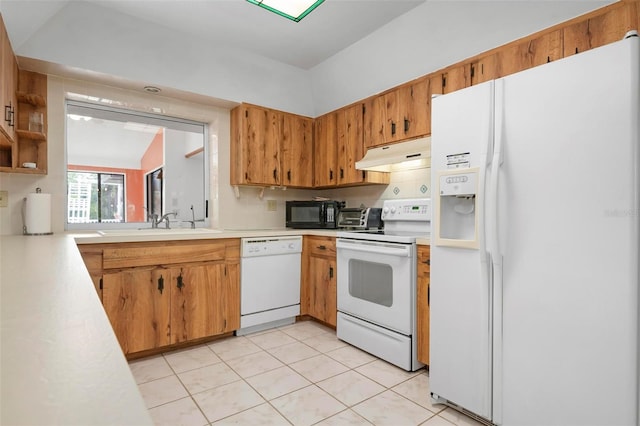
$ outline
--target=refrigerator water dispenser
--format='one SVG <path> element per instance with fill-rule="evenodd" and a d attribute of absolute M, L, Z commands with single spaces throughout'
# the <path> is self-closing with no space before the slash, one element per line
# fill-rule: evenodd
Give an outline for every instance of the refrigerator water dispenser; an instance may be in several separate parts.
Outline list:
<path fill-rule="evenodd" d="M 439 175 L 438 184 L 438 197 L 436 209 L 437 218 L 435 222 L 435 244 L 443 246 L 478 248 L 478 219 L 477 200 L 478 168 L 473 168 L 442 171 Z"/>

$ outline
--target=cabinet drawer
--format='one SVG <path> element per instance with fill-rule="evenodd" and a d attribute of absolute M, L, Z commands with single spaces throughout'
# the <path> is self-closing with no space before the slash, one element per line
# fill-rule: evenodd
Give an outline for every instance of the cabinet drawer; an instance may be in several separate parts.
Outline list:
<path fill-rule="evenodd" d="M 417 251 L 417 270 L 418 276 L 424 275 L 429 276 L 430 272 L 430 246 L 419 245 Z"/>
<path fill-rule="evenodd" d="M 336 247 L 335 238 L 331 237 L 305 236 L 305 247 L 308 254 L 312 256 L 316 256 L 333 257 L 335 258 L 336 254 Z"/>
<path fill-rule="evenodd" d="M 104 269 L 124 268 L 157 265 L 167 265 L 179 263 L 222 261 L 228 257 L 232 259 L 239 256 L 239 240 L 222 240 L 214 242 L 164 242 L 161 246 L 156 243 L 135 243 L 111 247 L 103 249 L 103 265 Z"/>

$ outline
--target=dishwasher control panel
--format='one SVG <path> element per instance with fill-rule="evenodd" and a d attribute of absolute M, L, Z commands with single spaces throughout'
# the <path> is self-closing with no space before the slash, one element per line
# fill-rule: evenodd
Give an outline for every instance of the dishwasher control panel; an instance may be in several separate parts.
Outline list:
<path fill-rule="evenodd" d="M 284 236 L 282 237 L 266 237 L 244 238 L 241 239 L 241 257 L 245 258 L 247 257 L 266 256 L 282 254 L 301 253 L 302 251 L 302 236 Z"/>

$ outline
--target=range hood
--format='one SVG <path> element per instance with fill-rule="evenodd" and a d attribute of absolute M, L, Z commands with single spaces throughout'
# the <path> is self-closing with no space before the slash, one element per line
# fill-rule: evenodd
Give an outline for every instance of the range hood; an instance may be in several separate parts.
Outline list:
<path fill-rule="evenodd" d="M 425 137 L 380 147 L 368 149 L 364 157 L 359 161 L 355 163 L 356 169 L 361 170 L 388 172 L 399 170 L 405 170 L 430 167 L 430 137 Z"/>

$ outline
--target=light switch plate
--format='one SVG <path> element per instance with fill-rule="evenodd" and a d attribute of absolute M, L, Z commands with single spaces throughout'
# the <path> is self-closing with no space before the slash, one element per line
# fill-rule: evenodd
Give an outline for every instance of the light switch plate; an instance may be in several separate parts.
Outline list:
<path fill-rule="evenodd" d="M 277 201 L 273 199 L 268 199 L 267 202 L 267 211 L 277 211 Z"/>
<path fill-rule="evenodd" d="M 0 191 L 0 207 L 8 207 L 8 192 L 9 191 L 4 190 Z"/>

